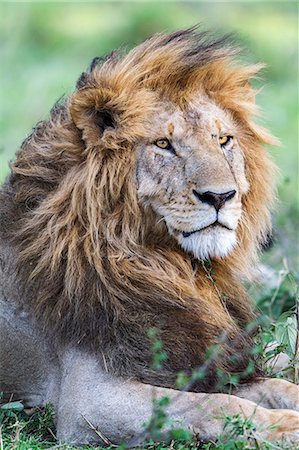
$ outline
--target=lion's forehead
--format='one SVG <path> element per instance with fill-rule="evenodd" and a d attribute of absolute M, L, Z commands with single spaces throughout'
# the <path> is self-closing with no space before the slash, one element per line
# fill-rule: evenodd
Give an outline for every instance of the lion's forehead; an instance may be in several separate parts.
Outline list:
<path fill-rule="evenodd" d="M 183 110 L 172 104 L 167 104 L 156 116 L 153 121 L 152 132 L 157 134 L 158 137 L 168 137 L 172 139 L 192 139 L 196 140 L 201 135 L 213 134 L 217 135 L 223 132 L 231 131 L 235 128 L 229 114 L 212 102 L 196 99 L 189 103 Z"/>

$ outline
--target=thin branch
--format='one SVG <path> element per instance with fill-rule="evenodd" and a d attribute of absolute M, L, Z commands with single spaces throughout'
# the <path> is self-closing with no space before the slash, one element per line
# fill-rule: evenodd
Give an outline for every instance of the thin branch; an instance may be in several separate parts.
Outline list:
<path fill-rule="evenodd" d="M 115 445 L 101 432 L 83 415 L 82 416 L 85 421 L 86 421 L 89 426 L 105 444 L 105 445 L 109 446 L 118 447 Z"/>

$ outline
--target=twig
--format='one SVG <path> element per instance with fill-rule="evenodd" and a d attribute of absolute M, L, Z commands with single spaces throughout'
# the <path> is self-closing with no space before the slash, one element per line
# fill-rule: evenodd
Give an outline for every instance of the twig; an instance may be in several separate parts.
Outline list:
<path fill-rule="evenodd" d="M 57 437 L 51 429 L 50 427 L 47 427 L 47 430 L 53 438 L 57 441 Z"/>
<path fill-rule="evenodd" d="M 89 426 L 105 444 L 105 445 L 109 446 L 118 447 L 115 445 L 101 432 L 83 415 L 82 416 L 85 421 L 86 421 Z"/>

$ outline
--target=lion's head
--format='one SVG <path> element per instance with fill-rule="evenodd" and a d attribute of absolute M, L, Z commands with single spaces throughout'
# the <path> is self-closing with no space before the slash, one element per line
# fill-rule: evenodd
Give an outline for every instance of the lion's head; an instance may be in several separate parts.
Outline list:
<path fill-rule="evenodd" d="M 124 182 L 116 177 L 125 171 L 136 187 L 136 197 L 145 223 L 149 214 L 151 219 L 149 226 L 151 237 L 155 234 L 156 225 L 163 222 L 170 236 L 174 238 L 181 248 L 198 259 L 223 258 L 232 255 L 237 250 L 239 261 L 246 251 L 247 262 L 269 230 L 270 224 L 268 208 L 272 200 L 272 165 L 260 144 L 272 142 L 270 137 L 263 129 L 252 122 L 252 117 L 256 111 L 254 101 L 255 93 L 248 82 L 262 66 L 240 67 L 233 62 L 233 56 L 237 52 L 224 41 L 207 42 L 192 29 L 167 36 L 156 36 L 135 49 L 124 58 L 112 54 L 104 63 L 96 61 L 90 74 L 83 74 L 78 83 L 79 90 L 72 97 L 70 107 L 72 117 L 82 134 L 88 148 L 110 153 L 109 165 L 113 159 L 118 167 L 109 185 L 116 184 L 119 194 L 125 192 L 121 187 Z M 140 216 L 140 211 L 135 210 L 132 215 Z M 126 172 L 125 164 L 133 170 Z"/>

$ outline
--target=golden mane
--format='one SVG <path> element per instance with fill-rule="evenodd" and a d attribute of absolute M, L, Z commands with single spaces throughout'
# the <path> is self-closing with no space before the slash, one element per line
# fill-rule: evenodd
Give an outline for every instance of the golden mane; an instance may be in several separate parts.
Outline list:
<path fill-rule="evenodd" d="M 12 167 L 12 172 L 1 194 L 4 223 L 10 223 L 6 236 L 20 255 L 18 263 L 21 283 L 26 293 L 23 300 L 46 330 L 60 341 L 81 344 L 99 353 L 109 371 L 158 384 L 156 372 L 150 367 L 150 353 L 146 329 L 154 326 L 158 329 L 169 357 L 158 383 L 173 386 L 176 371 L 195 367 L 202 363 L 207 347 L 218 342 L 224 332 L 229 338 L 222 345 L 222 356 L 217 362 L 217 367 L 233 372 L 245 370 L 249 355 L 239 349 L 248 345 L 240 329 L 254 317 L 250 303 L 239 281 L 240 273 L 249 274 L 257 250 L 271 228 L 269 208 L 273 200 L 273 166 L 261 144 L 273 142 L 271 136 L 251 119 L 257 111 L 254 102 L 255 93 L 249 82 L 262 66 L 240 66 L 233 62 L 236 51 L 227 40 L 211 40 L 208 35 L 190 29 L 166 35 L 156 35 L 125 55 L 113 53 L 103 60 L 96 59 L 88 72 L 81 75 L 74 93 L 64 104 L 53 107 L 50 120 L 39 124 L 23 144 Z M 182 108 L 195 95 L 205 95 L 230 112 L 242 131 L 239 141 L 245 152 L 247 178 L 251 187 L 243 202 L 244 218 L 239 228 L 239 245 L 230 257 L 211 262 L 212 271 L 199 261 L 195 266 L 188 255 L 178 248 L 162 226 L 157 224 L 151 212 L 142 210 L 136 196 L 134 144 L 147 134 L 149 115 L 153 113 L 158 100 L 170 100 Z M 216 371 L 211 369 L 210 377 L 201 383 L 200 388 L 213 389 Z M 238 353 L 237 361 L 231 362 L 230 355 Z"/>

